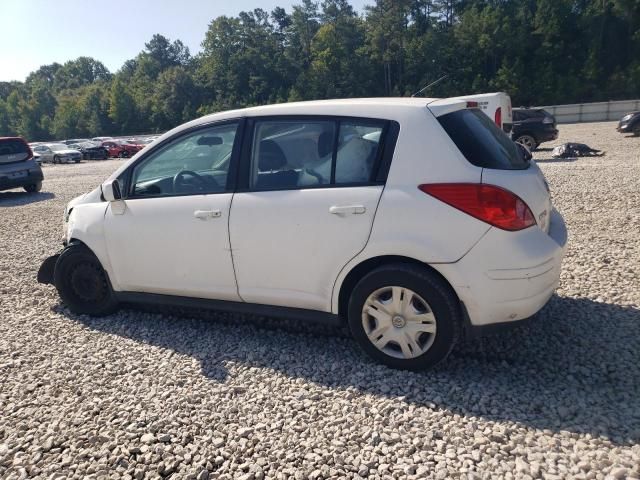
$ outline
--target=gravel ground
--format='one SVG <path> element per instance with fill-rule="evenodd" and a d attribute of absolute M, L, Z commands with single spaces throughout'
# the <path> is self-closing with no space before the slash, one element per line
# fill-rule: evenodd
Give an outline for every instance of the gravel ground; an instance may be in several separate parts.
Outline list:
<path fill-rule="evenodd" d="M 60 306 L 53 288 L 37 284 L 34 277 L 41 261 L 59 247 L 63 206 L 73 197 L 94 187 L 121 163 L 117 160 L 65 166 L 46 166 L 43 194 L 26 194 L 13 191 L 0 194 L 0 478 L 17 478 L 267 478 L 523 478 L 640 478 L 640 138 L 626 138 L 616 133 L 612 123 L 561 126 L 561 141 L 579 141 L 607 151 L 606 157 L 554 161 L 548 148 L 535 154 L 551 185 L 555 204 L 565 216 L 571 235 L 559 293 L 531 324 L 492 337 L 464 343 L 436 370 L 419 374 L 389 370 L 366 359 L 343 331 L 257 318 L 189 312 L 179 315 L 127 310 L 102 319 L 73 315 Z"/>

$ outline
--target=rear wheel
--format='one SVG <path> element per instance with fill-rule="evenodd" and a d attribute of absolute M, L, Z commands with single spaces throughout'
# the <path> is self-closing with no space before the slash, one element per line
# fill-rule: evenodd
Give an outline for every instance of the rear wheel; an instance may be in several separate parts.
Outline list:
<path fill-rule="evenodd" d="M 528 148 L 530 150 L 528 151 L 533 151 L 537 148 L 538 144 L 536 140 L 533 136 L 526 134 L 524 135 L 520 135 L 515 141 L 520 144 Z"/>
<path fill-rule="evenodd" d="M 37 182 L 37 183 L 24 186 L 25 191 L 31 193 L 39 192 L 41 190 L 42 186 L 42 182 Z"/>
<path fill-rule="evenodd" d="M 53 159 L 53 163 L 55 164 L 60 163 L 60 160 L 58 156 L 54 156 Z"/>
<path fill-rule="evenodd" d="M 62 300 L 74 313 L 101 316 L 107 315 L 115 311 L 118 305 L 110 285 L 107 275 L 97 258 L 88 248 L 81 244 L 73 244 L 64 250 L 56 262 L 54 273 L 54 283 Z"/>
<path fill-rule="evenodd" d="M 376 360 L 393 368 L 419 370 L 431 367 L 446 358 L 457 341 L 461 327 L 461 315 L 459 301 L 449 285 L 429 270 L 410 264 L 397 264 L 381 267 L 369 273 L 358 282 L 351 294 L 348 310 L 348 321 L 353 336 L 366 353 Z"/>

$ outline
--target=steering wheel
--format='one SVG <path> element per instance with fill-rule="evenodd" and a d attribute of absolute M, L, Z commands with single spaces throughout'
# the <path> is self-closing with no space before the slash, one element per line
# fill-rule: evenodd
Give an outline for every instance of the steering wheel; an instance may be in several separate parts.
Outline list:
<path fill-rule="evenodd" d="M 173 188 L 174 192 L 185 192 L 184 187 L 195 187 L 196 191 L 202 192 L 206 190 L 209 183 L 213 183 L 217 187 L 217 182 L 212 177 L 208 182 L 205 178 L 193 171 L 187 170 L 182 170 L 173 177 Z M 190 177 L 196 182 L 186 181 L 185 177 Z M 193 190 L 186 190 L 187 193 Z"/>

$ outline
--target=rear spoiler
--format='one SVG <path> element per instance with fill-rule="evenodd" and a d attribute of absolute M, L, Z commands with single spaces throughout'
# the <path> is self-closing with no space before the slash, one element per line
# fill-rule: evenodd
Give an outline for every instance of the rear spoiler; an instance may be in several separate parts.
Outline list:
<path fill-rule="evenodd" d="M 469 108 L 478 108 L 478 102 L 462 100 L 455 98 L 450 98 L 446 99 L 437 99 L 427 104 L 427 106 L 436 118 L 459 110 Z"/>

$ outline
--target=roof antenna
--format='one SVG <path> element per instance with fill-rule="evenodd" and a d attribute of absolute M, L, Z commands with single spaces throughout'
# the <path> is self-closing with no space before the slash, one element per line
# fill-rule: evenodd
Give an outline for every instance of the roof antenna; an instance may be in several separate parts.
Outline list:
<path fill-rule="evenodd" d="M 417 96 L 429 88 L 439 83 L 449 77 L 450 74 L 446 74 L 438 79 L 422 88 L 422 89 L 411 95 L 411 99 L 412 98 Z"/>

